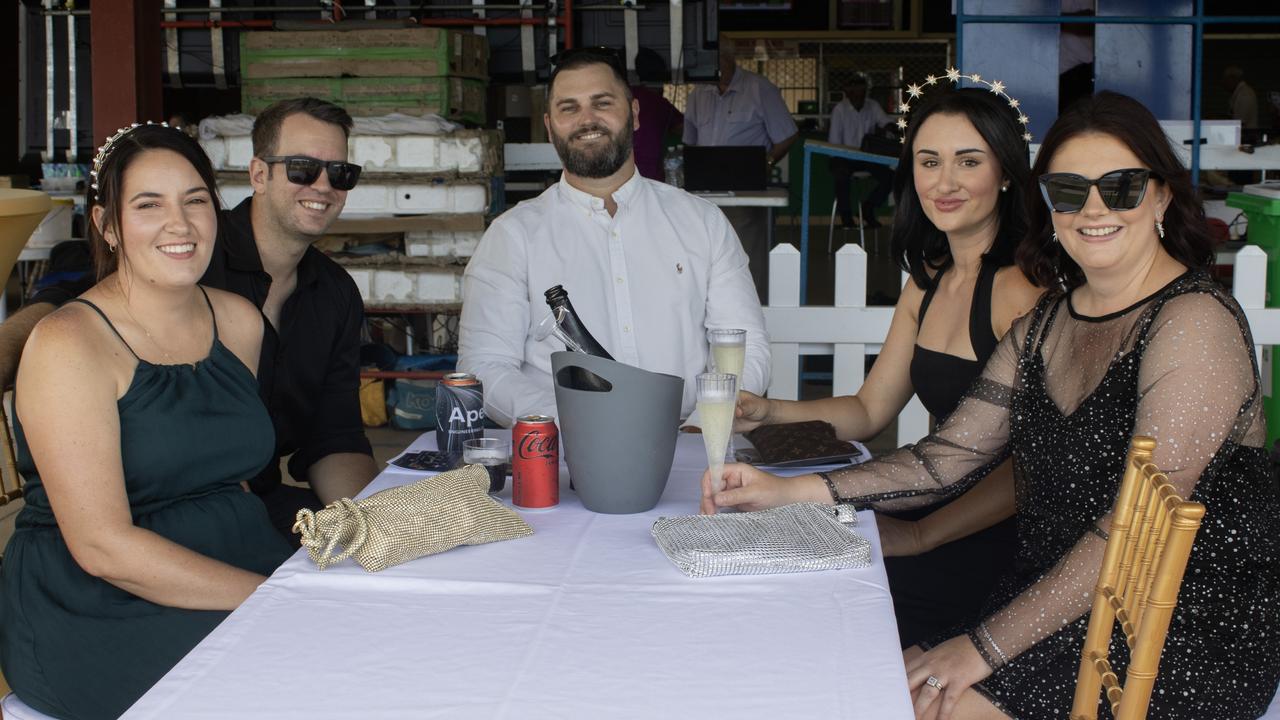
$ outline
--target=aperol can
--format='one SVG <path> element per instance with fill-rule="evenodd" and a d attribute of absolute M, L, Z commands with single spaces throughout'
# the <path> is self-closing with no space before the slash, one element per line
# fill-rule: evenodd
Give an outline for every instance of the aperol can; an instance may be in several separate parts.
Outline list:
<path fill-rule="evenodd" d="M 437 445 L 439 450 L 461 454 L 465 440 L 483 437 L 485 418 L 482 383 L 475 376 L 467 373 L 449 373 L 437 384 L 436 396 Z"/>
<path fill-rule="evenodd" d="M 553 507 L 559 503 L 559 437 L 554 418 L 543 415 L 528 415 L 518 418 L 512 430 L 512 500 L 514 505 L 532 509 Z"/>

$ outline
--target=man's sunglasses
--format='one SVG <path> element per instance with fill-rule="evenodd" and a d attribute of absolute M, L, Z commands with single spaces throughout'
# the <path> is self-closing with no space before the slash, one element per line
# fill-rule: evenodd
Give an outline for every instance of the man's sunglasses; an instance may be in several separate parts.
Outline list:
<path fill-rule="evenodd" d="M 268 163 L 282 163 L 285 168 L 286 176 L 289 182 L 300 185 L 309 186 L 317 180 L 322 170 L 327 171 L 329 183 L 335 190 L 346 191 L 353 189 L 357 183 L 362 169 L 360 165 L 341 161 L 324 161 L 307 156 L 292 155 L 290 156 L 267 156 L 260 159 Z"/>
<path fill-rule="evenodd" d="M 1135 209 L 1142 203 L 1149 179 L 1157 176 L 1149 169 L 1132 168 L 1111 171 L 1094 180 L 1072 173 L 1050 173 L 1039 176 L 1039 185 L 1042 196 L 1050 209 L 1056 213 L 1067 214 L 1079 212 L 1086 204 L 1091 188 L 1096 186 L 1103 203 L 1112 210 L 1120 211 Z"/>

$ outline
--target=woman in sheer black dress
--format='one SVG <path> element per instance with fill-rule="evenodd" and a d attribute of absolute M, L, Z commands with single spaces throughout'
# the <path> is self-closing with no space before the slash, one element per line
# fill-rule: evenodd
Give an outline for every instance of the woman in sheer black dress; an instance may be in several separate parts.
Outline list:
<path fill-rule="evenodd" d="M 1030 207 L 1031 231 L 1019 251 L 1019 262 L 1034 279 L 1062 283 L 1007 333 L 979 379 L 947 422 L 923 441 L 880 460 L 832 473 L 783 480 L 740 464 L 725 469 L 726 491 L 704 497 L 704 510 L 724 505 L 752 509 L 798 501 L 848 501 L 883 509 L 909 507 L 961 492 L 985 471 L 1012 455 L 1018 508 L 1018 548 L 1014 568 L 993 593 L 979 622 L 906 651 L 908 681 L 919 717 L 1060 717 L 1069 709 L 1089 610 L 1127 444 L 1134 433 L 1157 438 L 1155 459 L 1183 496 L 1206 504 L 1207 515 L 1195 543 L 1167 638 L 1148 718 L 1256 718 L 1264 712 L 1280 680 L 1280 566 L 1280 499 L 1267 462 L 1260 386 L 1249 328 L 1240 307 L 1204 271 L 1211 258 L 1203 217 L 1187 174 L 1153 116 L 1135 100 L 1102 92 L 1061 116 L 1046 137 L 1033 172 L 1044 184 L 1046 174 L 1072 173 L 1088 180 L 1135 168 L 1150 174 L 1120 173 L 1142 191 L 1136 208 L 1089 187 L 1077 212 L 1060 194 L 1055 212 L 1042 205 Z"/>

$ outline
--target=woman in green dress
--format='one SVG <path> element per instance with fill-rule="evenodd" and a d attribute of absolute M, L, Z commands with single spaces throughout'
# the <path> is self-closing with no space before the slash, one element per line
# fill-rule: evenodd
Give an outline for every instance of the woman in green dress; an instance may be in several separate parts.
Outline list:
<path fill-rule="evenodd" d="M 90 236 L 99 284 L 41 321 L 26 344 L 14 392 L 19 469 L 26 479 L 26 503 L 5 553 L 0 591 L 0 666 L 18 697 L 33 708 L 59 718 L 117 718 L 237 606 L 289 555 L 289 548 L 269 524 L 263 504 L 240 485 L 272 458 L 273 430 L 255 379 L 264 324 L 254 305 L 232 294 L 199 286 L 216 238 L 219 205 L 211 163 L 195 141 L 168 126 L 147 124 L 123 130 L 105 144 L 94 161 L 95 181 L 89 192 Z"/>

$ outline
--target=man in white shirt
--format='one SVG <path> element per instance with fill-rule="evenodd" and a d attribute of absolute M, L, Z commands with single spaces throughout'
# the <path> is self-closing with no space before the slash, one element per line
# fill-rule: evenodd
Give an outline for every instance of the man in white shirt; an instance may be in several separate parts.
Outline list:
<path fill-rule="evenodd" d="M 591 47 L 560 54 L 549 83 L 545 124 L 565 168 L 559 182 L 535 199 L 523 202 L 496 219 L 484 235 L 464 274 L 458 369 L 476 374 L 483 383 L 486 413 L 503 426 L 530 412 L 557 416 L 549 355 L 564 348 L 554 337 L 538 341 L 531 328 L 549 312 L 543 293 L 555 284 L 564 286 L 585 327 L 617 361 L 649 370 L 679 376 L 685 379 L 682 417 L 688 417 L 695 408 L 695 378 L 708 364 L 707 330 L 738 327 L 747 331 L 743 389 L 758 393 L 768 388 L 769 353 L 762 312 L 747 268 L 747 259 L 724 215 L 716 207 L 677 188 L 642 177 L 635 168 L 631 141 L 639 111 L 627 86 L 619 57 Z"/>
<path fill-rule="evenodd" d="M 868 82 L 865 76 L 855 73 L 844 88 L 844 99 L 832 110 L 828 142 L 860 150 L 866 135 L 877 132 L 880 128 L 891 123 L 891 119 L 876 101 L 867 97 Z M 833 177 L 836 202 L 844 227 L 856 227 L 850 201 L 851 179 L 853 171 L 865 171 L 870 173 L 875 183 L 873 190 L 862 202 L 862 223 L 869 228 L 880 227 L 873 211 L 885 201 L 892 189 L 893 173 L 889 167 L 880 164 L 832 157 L 828 164 Z"/>
<path fill-rule="evenodd" d="M 686 146 L 762 146 L 766 148 L 768 165 L 771 169 L 784 157 L 798 137 L 798 128 L 777 87 L 766 78 L 737 66 L 730 41 L 722 41 L 719 58 L 719 84 L 694 87 L 686 101 L 683 141 Z M 724 211 L 741 240 L 750 260 L 750 268 L 760 299 L 767 298 L 768 256 L 768 209 L 756 207 L 727 207 Z"/>
<path fill-rule="evenodd" d="M 1257 96 L 1256 92 L 1244 79 L 1243 70 L 1237 66 L 1230 66 L 1223 71 L 1223 85 L 1229 94 L 1229 102 L 1232 118 L 1241 121 L 1242 129 L 1256 129 L 1259 125 L 1259 118 Z"/>

